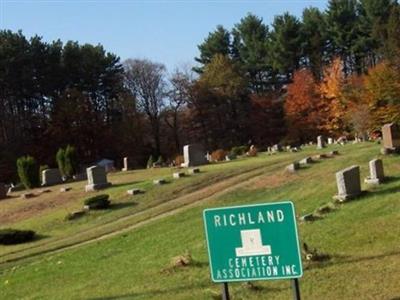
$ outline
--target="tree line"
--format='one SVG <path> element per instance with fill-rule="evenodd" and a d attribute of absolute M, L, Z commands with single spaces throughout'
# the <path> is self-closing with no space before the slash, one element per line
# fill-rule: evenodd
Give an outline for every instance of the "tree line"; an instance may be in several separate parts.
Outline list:
<path fill-rule="evenodd" d="M 378 129 L 382 122 L 398 120 L 399 83 L 400 9 L 395 0 L 330 0 L 325 12 L 314 8 L 305 8 L 301 19 L 287 13 L 275 17 L 270 27 L 258 16 L 249 14 L 243 18 L 229 31 L 220 25 L 198 45 L 197 65 L 193 70 L 180 68 L 169 74 L 163 64 L 144 59 L 129 59 L 122 62 L 117 55 L 107 52 L 101 45 L 79 44 L 75 42 L 44 42 L 38 35 L 28 39 L 20 32 L 0 31 L 0 181 L 14 179 L 16 172 L 15 162 L 18 156 L 32 155 L 42 164 L 55 166 L 55 154 L 60 147 L 75 146 L 81 167 L 103 157 L 114 159 L 119 162 L 123 156 L 129 156 L 137 166 L 144 166 L 150 155 L 170 160 L 179 155 L 184 144 L 192 142 L 202 142 L 210 151 L 242 145 L 256 144 L 262 147 L 278 143 L 302 143 L 320 134 L 341 135 Z"/>

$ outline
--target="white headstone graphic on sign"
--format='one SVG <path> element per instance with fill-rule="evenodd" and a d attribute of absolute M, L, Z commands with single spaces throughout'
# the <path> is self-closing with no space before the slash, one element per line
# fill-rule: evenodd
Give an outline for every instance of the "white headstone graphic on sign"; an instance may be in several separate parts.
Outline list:
<path fill-rule="evenodd" d="M 241 257 L 245 256 L 264 255 L 271 255 L 271 246 L 267 245 L 265 246 L 262 244 L 261 233 L 260 229 L 255 229 L 251 230 L 244 230 L 240 231 L 242 243 L 242 247 L 236 248 L 236 256 Z"/>

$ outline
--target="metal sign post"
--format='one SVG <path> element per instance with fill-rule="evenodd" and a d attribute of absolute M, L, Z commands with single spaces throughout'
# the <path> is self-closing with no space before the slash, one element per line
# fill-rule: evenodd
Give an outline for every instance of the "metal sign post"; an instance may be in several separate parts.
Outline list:
<path fill-rule="evenodd" d="M 225 282 L 222 285 L 222 300 L 230 300 L 230 298 L 228 284 L 229 283 Z"/>
<path fill-rule="evenodd" d="M 292 279 L 293 298 L 295 300 L 301 300 L 299 284 L 298 278 L 294 278 L 296 279 Z"/>

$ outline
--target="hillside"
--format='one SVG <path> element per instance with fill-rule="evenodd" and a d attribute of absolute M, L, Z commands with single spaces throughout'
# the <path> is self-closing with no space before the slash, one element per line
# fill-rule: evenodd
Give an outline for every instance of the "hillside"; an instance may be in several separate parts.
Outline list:
<path fill-rule="evenodd" d="M 102 192 L 111 194 L 112 210 L 93 212 L 79 220 L 65 222 L 64 217 L 69 212 L 81 207 L 83 199 L 88 196 L 83 190 L 84 182 L 73 183 L 71 192 L 59 193 L 60 186 L 51 187 L 51 192 L 26 200 L 15 197 L 0 202 L 1 227 L 30 228 L 42 235 L 36 242 L 15 246 L 0 246 L 0 299 L 210 299 L 219 293 L 221 287 L 210 280 L 202 217 L 202 210 L 211 207 L 290 200 L 294 202 L 297 214 L 304 215 L 331 201 L 336 191 L 334 172 L 351 165 L 361 165 L 361 180 L 368 175 L 368 161 L 379 156 L 379 144 L 361 143 L 356 145 L 332 146 L 320 152 L 311 146 L 298 153 L 281 153 L 271 156 L 261 153 L 255 158 L 247 158 L 201 167 L 202 173 L 177 180 L 172 179 L 172 170 L 168 168 L 115 173 L 108 177 L 114 186 Z M 387 183 L 374 188 L 363 185 L 364 195 L 358 199 L 336 207 L 334 211 L 313 222 L 298 223 L 300 240 L 330 257 L 328 261 L 310 263 L 304 260 L 304 276 L 300 281 L 303 299 L 396 299 L 400 294 L 400 247 L 398 243 L 400 220 L 398 193 L 400 189 L 400 156 L 383 156 L 385 172 L 389 177 Z M 292 296 L 289 281 L 255 282 L 256 290 L 239 283 L 231 284 L 233 299 L 287 299 Z M 341 155 L 321 160 L 292 174 L 284 173 L 285 166 L 306 156 L 329 151 L 338 149 Z M 190 252 L 194 262 L 182 268 L 171 268 L 171 258 Z M 127 196 L 126 190 L 132 187 L 142 187 L 147 193 L 137 196 Z M 161 177 L 168 179 L 169 183 L 163 186 L 152 186 L 152 180 Z"/>

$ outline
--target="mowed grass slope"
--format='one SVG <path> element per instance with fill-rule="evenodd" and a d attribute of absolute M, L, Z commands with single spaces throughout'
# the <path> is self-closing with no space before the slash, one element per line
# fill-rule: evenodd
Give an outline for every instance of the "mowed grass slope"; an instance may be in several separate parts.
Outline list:
<path fill-rule="evenodd" d="M 334 173 L 342 168 L 355 164 L 361 165 L 361 179 L 368 175 L 368 160 L 379 156 L 379 146 L 371 143 L 339 147 L 341 155 L 318 162 L 293 174 L 283 173 L 283 166 L 298 158 L 318 152 L 311 148 L 298 154 L 280 154 L 270 157 L 262 157 L 206 167 L 209 173 L 204 172 L 204 181 L 212 173 L 214 168 L 223 170 L 229 166 L 235 166 L 243 171 L 246 166 L 265 164 L 265 168 L 224 193 L 203 199 L 195 206 L 107 239 L 58 253 L 48 254 L 0 265 L 0 299 L 210 299 L 219 293 L 220 287 L 210 281 L 207 252 L 202 219 L 202 209 L 212 207 L 268 202 L 291 199 L 294 203 L 298 215 L 308 213 L 329 202 L 336 191 Z M 321 252 L 331 255 L 332 259 L 319 263 L 304 263 L 304 276 L 300 282 L 303 299 L 395 299 L 400 297 L 400 198 L 400 156 L 384 156 L 385 173 L 391 178 L 386 184 L 374 188 L 363 186 L 367 192 L 363 197 L 339 206 L 320 220 L 310 223 L 299 223 L 300 239 Z M 290 299 L 291 293 L 289 281 L 255 282 L 259 289 L 253 290 L 239 283 L 230 285 L 233 299 Z M 195 263 L 187 267 L 175 269 L 170 268 L 171 257 L 191 252 Z M 95 223 L 106 215 L 115 213 L 111 212 L 92 216 L 86 220 L 88 224 Z M 34 218 L 22 222 L 24 226 L 41 223 Z M 178 183 L 170 183 L 164 193 Z M 8 247 L 1 247 L 1 252 L 6 254 Z M 132 209 L 124 207 L 117 212 Z"/>

